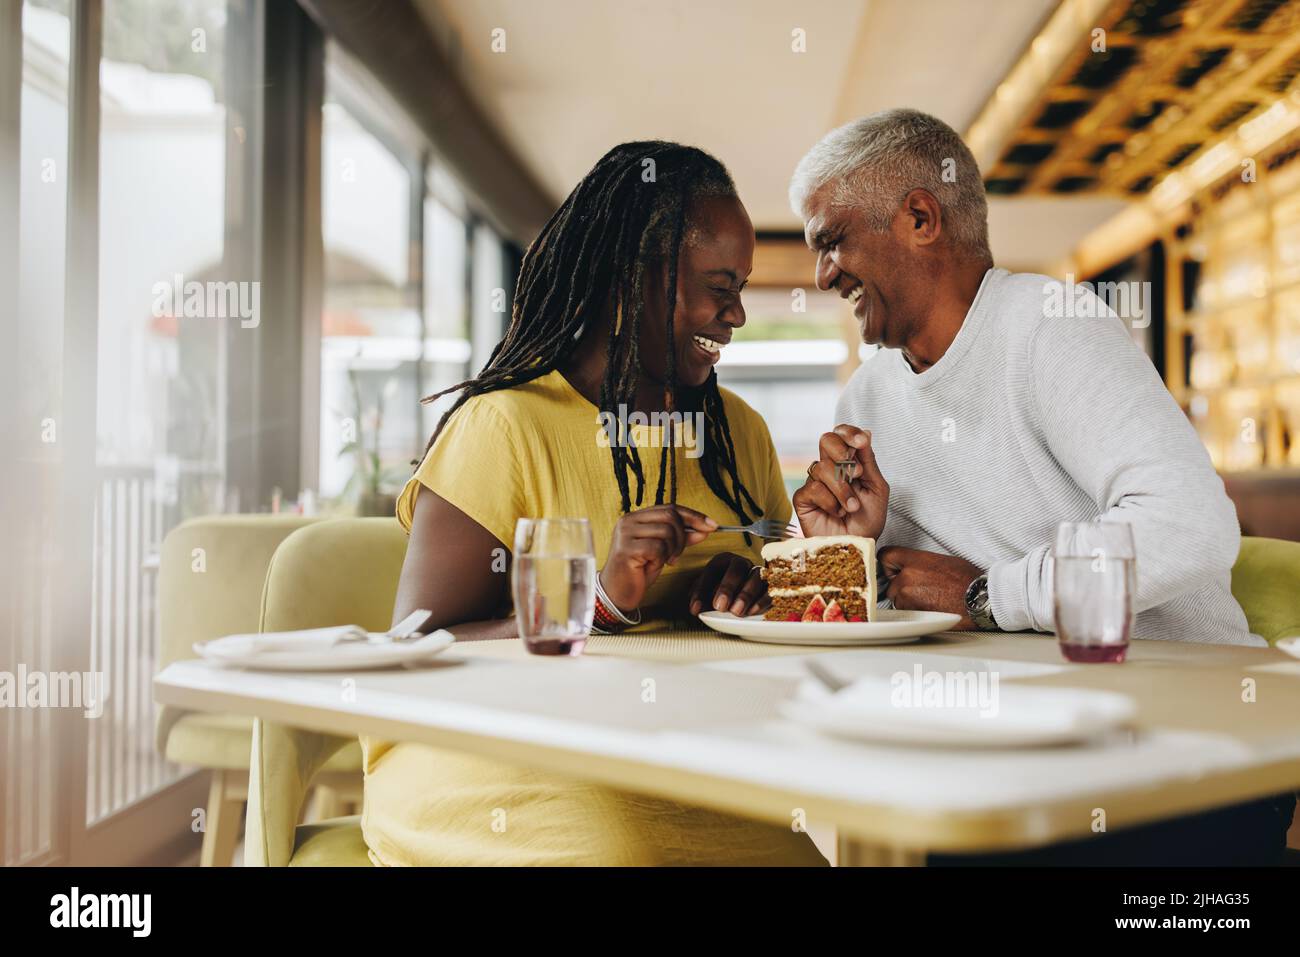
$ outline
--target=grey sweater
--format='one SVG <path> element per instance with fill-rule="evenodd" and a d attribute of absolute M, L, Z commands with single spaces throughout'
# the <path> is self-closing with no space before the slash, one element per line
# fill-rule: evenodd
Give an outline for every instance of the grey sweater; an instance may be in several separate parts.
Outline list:
<path fill-rule="evenodd" d="M 1051 548 L 1058 523 L 1103 517 L 1131 524 L 1137 553 L 1136 638 L 1265 645 L 1248 630 L 1245 616 L 1230 592 L 1230 572 L 1241 538 L 1234 507 L 1194 430 L 1120 320 L 1097 301 L 1093 318 L 1061 317 L 1059 280 L 989 269 L 955 340 L 937 364 L 917 375 L 897 350 L 880 350 L 855 372 L 837 403 L 837 421 L 870 430 L 878 463 L 892 490 L 881 546 L 898 545 L 959 556 L 988 571 L 992 611 L 1001 629 L 1053 631 Z"/>

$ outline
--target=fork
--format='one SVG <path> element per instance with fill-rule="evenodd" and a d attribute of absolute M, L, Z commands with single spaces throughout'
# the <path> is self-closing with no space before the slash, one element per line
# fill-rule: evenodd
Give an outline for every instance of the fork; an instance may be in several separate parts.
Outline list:
<path fill-rule="evenodd" d="M 749 525 L 745 526 L 720 526 L 714 531 L 748 533 L 760 538 L 775 540 L 783 540 L 793 538 L 794 534 L 789 527 L 771 519 L 759 519 Z"/>
<path fill-rule="evenodd" d="M 382 635 L 369 635 L 366 639 L 372 643 L 399 643 L 424 637 L 422 628 L 432 616 L 432 611 L 425 609 L 418 609 Z"/>
<path fill-rule="evenodd" d="M 805 668 L 828 689 L 832 692 L 837 692 L 848 686 L 850 682 L 837 676 L 824 665 L 811 658 L 804 660 Z"/>

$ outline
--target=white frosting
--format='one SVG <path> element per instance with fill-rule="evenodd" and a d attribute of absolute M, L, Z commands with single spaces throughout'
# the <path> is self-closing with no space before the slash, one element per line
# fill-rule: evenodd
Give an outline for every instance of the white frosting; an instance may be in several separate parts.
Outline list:
<path fill-rule="evenodd" d="M 839 586 L 806 585 L 793 588 L 775 588 L 769 589 L 769 594 L 775 597 L 790 597 L 800 595 L 809 595 L 819 593 L 839 593 L 845 591 L 859 594 L 865 596 L 870 589 L 864 586 L 853 586 L 846 589 Z"/>
<path fill-rule="evenodd" d="M 790 539 L 770 542 L 763 546 L 761 556 L 765 562 L 775 559 L 789 559 L 801 552 L 811 556 L 824 547 L 840 545 L 847 545 L 858 549 L 863 556 L 864 564 L 869 570 L 868 577 L 872 577 L 875 564 L 875 540 L 871 538 L 842 535 Z"/>
<path fill-rule="evenodd" d="M 779 558 L 788 560 L 801 553 L 811 556 L 824 547 L 846 545 L 856 548 L 862 553 L 867 583 L 863 596 L 867 607 L 868 621 L 876 620 L 878 598 L 876 576 L 875 540 L 866 537 L 838 535 L 834 536 L 821 536 L 770 542 L 763 546 L 761 556 L 766 563 Z M 776 589 L 769 592 L 775 597 L 788 597 L 792 594 L 812 594 L 803 588 L 827 591 L 832 589 L 815 586 L 804 586 L 797 589 Z"/>

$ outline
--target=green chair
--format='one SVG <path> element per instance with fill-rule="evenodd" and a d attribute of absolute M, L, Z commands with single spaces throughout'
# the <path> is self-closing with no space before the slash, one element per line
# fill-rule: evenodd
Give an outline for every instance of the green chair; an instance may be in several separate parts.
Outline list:
<path fill-rule="evenodd" d="M 1300 542 L 1256 537 L 1243 537 L 1238 559 L 1232 570 L 1232 593 L 1245 612 L 1251 632 L 1260 635 L 1273 645 L 1283 638 L 1300 635 Z"/>
<path fill-rule="evenodd" d="M 287 537 L 276 551 L 267 572 L 260 630 L 277 631 L 355 624 L 376 632 L 389 628 L 408 537 L 394 518 L 362 518 L 323 521 L 301 528 Z M 305 795 L 340 752 L 358 747 L 357 741 L 258 721 L 253 734 L 245 849 L 245 863 L 264 866 L 366 866 L 370 864 L 358 817 L 344 817 L 298 826 Z"/>
<path fill-rule="evenodd" d="M 318 520 L 295 515 L 219 515 L 188 520 L 170 531 L 162 543 L 159 572 L 160 670 L 177 661 L 195 658 L 193 644 L 232 634 L 258 631 L 267 569 L 278 546 L 294 532 Z M 229 866 L 240 834 L 240 819 L 247 795 L 252 719 L 246 716 L 187 712 L 170 706 L 160 707 L 154 740 L 158 749 L 169 761 L 210 771 L 209 795 L 200 861 L 205 866 Z M 360 751 L 355 747 L 335 755 L 330 771 L 347 774 L 359 796 Z"/>
<path fill-rule="evenodd" d="M 1232 593 L 1245 612 L 1251 631 L 1265 638 L 1271 647 L 1284 638 L 1300 635 L 1300 542 L 1257 537 L 1243 537 L 1238 559 L 1232 570 Z M 1300 814 L 1289 834 L 1288 864 L 1300 867 Z"/>

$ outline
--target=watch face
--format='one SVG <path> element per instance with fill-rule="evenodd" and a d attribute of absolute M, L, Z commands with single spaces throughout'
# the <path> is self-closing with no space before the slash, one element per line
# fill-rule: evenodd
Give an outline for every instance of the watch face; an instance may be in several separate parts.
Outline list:
<path fill-rule="evenodd" d="M 987 586 L 987 575 L 981 575 L 972 582 L 968 589 L 966 596 L 966 606 L 972 620 L 976 626 L 982 629 L 988 629 L 994 627 L 992 616 L 989 611 L 990 601 Z"/>

